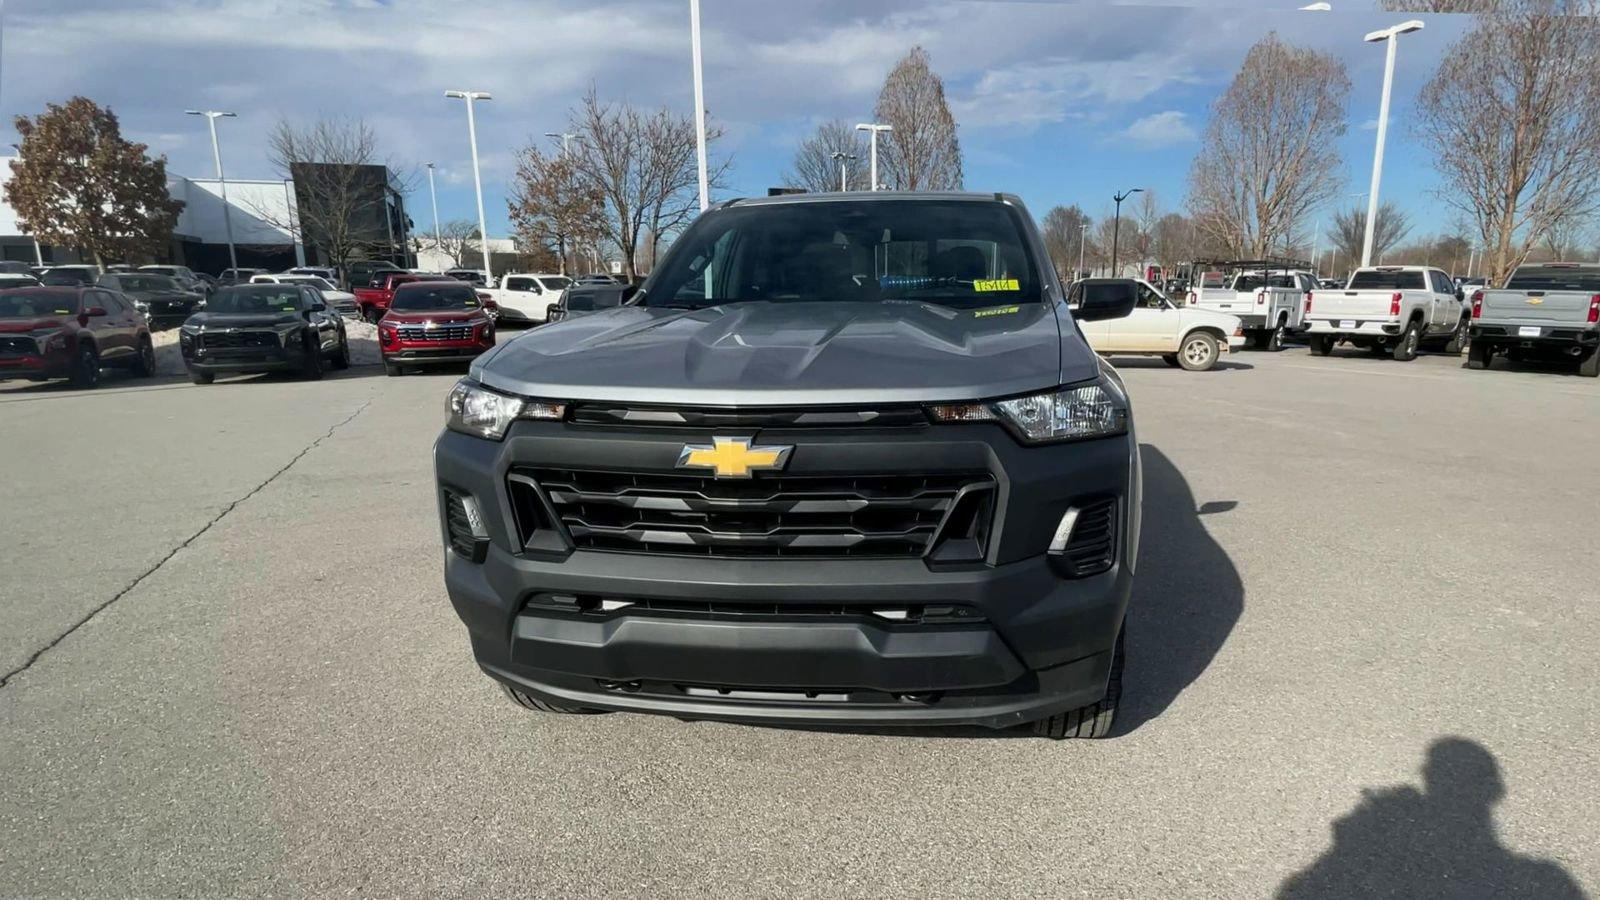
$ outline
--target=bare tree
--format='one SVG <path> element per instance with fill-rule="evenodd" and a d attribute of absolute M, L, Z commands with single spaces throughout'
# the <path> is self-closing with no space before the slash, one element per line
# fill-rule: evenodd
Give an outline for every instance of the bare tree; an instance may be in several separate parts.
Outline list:
<path fill-rule="evenodd" d="M 1351 209 L 1336 211 L 1333 217 L 1333 227 L 1328 236 L 1340 257 L 1357 264 L 1363 252 L 1367 212 L 1363 205 Z M 1397 208 L 1392 202 L 1382 202 L 1380 206 L 1374 235 L 1373 252 L 1373 262 L 1388 259 L 1387 254 L 1402 241 L 1412 228 L 1408 216 Z"/>
<path fill-rule="evenodd" d="M 930 56 L 917 45 L 891 70 L 880 92 L 875 109 L 875 121 L 893 126 L 893 132 L 880 139 L 880 175 L 893 188 L 903 190 L 959 190 L 963 183 L 962 159 L 956 123 L 947 103 L 942 79 L 932 70 Z"/>
<path fill-rule="evenodd" d="M 605 210 L 604 198 L 594 182 L 581 176 L 571 155 L 564 152 L 547 156 L 531 145 L 520 152 L 507 204 L 518 242 L 528 252 L 540 247 L 548 248 L 557 261 L 561 274 L 567 274 L 567 264 L 577 246 L 593 242 L 600 237 Z"/>
<path fill-rule="evenodd" d="M 627 103 L 602 103 L 592 86 L 570 118 L 570 129 L 582 137 L 573 144 L 571 160 L 579 179 L 602 198 L 605 212 L 598 222 L 599 234 L 619 251 L 626 274 L 636 278 L 639 242 L 647 230 L 658 242 L 689 220 L 698 208 L 695 134 L 692 119 L 665 108 L 646 114 Z M 722 182 L 730 162 L 712 165 L 709 176 L 714 187 Z M 708 126 L 708 142 L 721 136 L 721 128 Z"/>
<path fill-rule="evenodd" d="M 387 208 L 392 195 L 405 193 L 407 186 L 393 172 L 387 160 L 380 159 L 375 131 L 363 120 L 321 119 L 301 128 L 281 120 L 268 137 L 267 156 L 283 177 L 294 181 L 298 209 L 288 211 L 259 207 L 253 211 L 267 223 L 292 234 L 298 231 L 304 244 L 320 248 L 331 265 L 344 269 L 351 260 L 394 251 L 394 227 Z"/>
<path fill-rule="evenodd" d="M 1113 209 L 1105 208 L 1093 227 L 1088 247 L 1091 268 L 1112 276 L 1118 274 L 1110 270 L 1111 261 L 1110 257 L 1113 244 L 1118 243 L 1120 248 L 1121 233 Z M 1125 253 L 1119 259 L 1119 264 L 1126 261 Z"/>
<path fill-rule="evenodd" d="M 1151 253 L 1154 259 L 1169 273 L 1175 271 L 1180 264 L 1200 256 L 1199 248 L 1195 244 L 1195 229 L 1192 222 L 1181 214 L 1169 213 L 1160 217 L 1154 226 Z"/>
<path fill-rule="evenodd" d="M 1147 188 L 1139 196 L 1139 200 L 1131 210 L 1123 232 L 1130 254 L 1136 257 L 1142 262 L 1148 262 L 1152 258 L 1156 234 L 1156 227 L 1161 217 L 1160 203 L 1155 191 Z M 1130 230 L 1127 225 L 1133 226 Z"/>
<path fill-rule="evenodd" d="M 1041 232 L 1047 253 L 1058 274 L 1063 277 L 1069 277 L 1078 271 L 1080 255 L 1087 261 L 1089 257 L 1087 243 L 1087 229 L 1091 224 L 1089 218 L 1078 205 L 1069 207 L 1057 206 L 1048 211 L 1041 222 Z M 1081 248 L 1079 242 L 1085 242 Z"/>
<path fill-rule="evenodd" d="M 450 260 L 453 268 L 465 267 L 469 259 L 478 257 L 480 253 L 480 236 L 477 223 L 466 220 L 452 220 L 441 224 L 437 238 L 430 235 L 420 241 L 421 246 L 435 250 Z"/>
<path fill-rule="evenodd" d="M 1493 7 L 1497 0 L 1382 0 L 1382 8 L 1387 11 L 1433 13 L 1473 13 L 1485 11 Z"/>
<path fill-rule="evenodd" d="M 1286 44 L 1273 32 L 1251 48 L 1233 82 L 1214 105 L 1204 141 L 1190 174 L 1190 209 L 1199 228 L 1238 255 L 1260 256 L 1281 248 L 1305 213 L 1335 196 L 1343 180 L 1337 141 L 1346 131 L 1346 107 L 1350 84 L 1344 65 L 1336 56 Z"/>
<path fill-rule="evenodd" d="M 1443 64 L 1422 90 L 1419 105 L 1419 133 L 1446 185 L 1440 198 L 1464 213 L 1486 248 L 1486 277 L 1499 284 L 1540 244 L 1572 222 L 1585 221 L 1600 208 L 1600 78 L 1595 77 L 1600 34 L 1600 5 L 1593 0 L 1503 0 L 1479 17 L 1450 55 L 1456 59 L 1460 48 L 1493 48 L 1476 56 L 1472 65 Z"/>
<path fill-rule="evenodd" d="M 842 161 L 849 186 L 853 189 L 870 189 L 870 176 L 867 149 L 852 125 L 842 120 L 836 119 L 819 125 L 814 133 L 802 140 L 796 150 L 790 171 L 783 176 L 783 183 L 787 186 L 796 187 L 815 192 L 836 191 L 840 189 Z M 834 154 L 841 152 L 848 156 L 843 160 L 834 160 Z"/>

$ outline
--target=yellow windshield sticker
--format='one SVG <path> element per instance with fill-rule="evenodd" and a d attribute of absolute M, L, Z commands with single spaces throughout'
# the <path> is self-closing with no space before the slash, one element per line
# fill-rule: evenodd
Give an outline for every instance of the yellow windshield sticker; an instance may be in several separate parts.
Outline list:
<path fill-rule="evenodd" d="M 1018 279 L 998 279 L 994 280 L 980 280 L 974 281 L 974 291 L 979 292 L 1020 291 L 1020 285 Z"/>
<path fill-rule="evenodd" d="M 54 312 L 55 315 L 70 315 L 70 310 L 64 309 L 55 309 Z"/>
<path fill-rule="evenodd" d="M 464 305 L 469 308 L 474 308 L 479 305 L 478 301 L 474 300 L 465 300 Z"/>
<path fill-rule="evenodd" d="M 280 307 L 280 311 L 285 312 L 296 312 L 297 308 L 292 305 Z"/>
<path fill-rule="evenodd" d="M 973 318 L 982 318 L 1015 314 L 1020 311 L 1020 306 L 1004 306 L 977 310 L 973 312 Z"/>

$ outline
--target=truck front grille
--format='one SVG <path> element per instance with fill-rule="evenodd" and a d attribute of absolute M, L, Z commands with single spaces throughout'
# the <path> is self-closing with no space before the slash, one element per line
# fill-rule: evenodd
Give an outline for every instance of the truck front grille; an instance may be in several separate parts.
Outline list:
<path fill-rule="evenodd" d="M 16 336 L 0 337 L 0 355 L 9 356 L 28 356 L 37 355 L 37 345 L 32 337 Z"/>
<path fill-rule="evenodd" d="M 990 488 L 994 480 L 986 473 L 918 475 L 824 476 L 789 475 L 733 481 L 683 474 L 650 474 L 571 470 L 515 469 L 509 487 L 524 546 L 533 536 L 527 523 L 539 523 L 542 506 L 533 485 L 545 495 L 556 518 L 576 548 L 639 553 L 737 557 L 920 557 L 925 553 L 958 494 L 969 486 Z"/>
<path fill-rule="evenodd" d="M 277 349 L 280 345 L 276 333 L 269 331 L 207 331 L 200 334 L 201 345 L 208 349 L 263 348 Z"/>
<path fill-rule="evenodd" d="M 399 337 L 402 341 L 463 341 L 471 339 L 473 328 L 469 325 L 458 326 L 438 327 L 431 329 L 420 326 L 406 326 L 398 329 Z"/>

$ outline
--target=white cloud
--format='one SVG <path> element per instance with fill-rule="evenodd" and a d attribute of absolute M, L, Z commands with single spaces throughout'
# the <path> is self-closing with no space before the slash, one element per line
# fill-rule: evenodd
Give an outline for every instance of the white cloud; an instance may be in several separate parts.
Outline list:
<path fill-rule="evenodd" d="M 1147 115 L 1139 118 L 1117 134 L 1121 137 L 1147 148 L 1157 148 L 1192 142 L 1198 138 L 1198 133 L 1185 112 L 1170 110 Z"/>

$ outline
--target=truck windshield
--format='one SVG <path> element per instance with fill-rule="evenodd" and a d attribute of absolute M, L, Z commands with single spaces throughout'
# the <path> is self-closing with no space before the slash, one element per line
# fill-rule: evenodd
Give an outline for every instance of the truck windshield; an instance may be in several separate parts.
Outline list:
<path fill-rule="evenodd" d="M 397 291 L 392 304 L 393 309 L 403 311 L 453 311 L 476 310 L 481 304 L 474 289 L 468 285 L 456 285 L 445 283 L 428 283 L 424 285 L 411 286 Z"/>
<path fill-rule="evenodd" d="M 230 314 L 261 314 L 298 311 L 301 295 L 297 287 L 274 285 L 250 285 L 244 287 L 225 289 L 208 302 L 207 312 Z"/>
<path fill-rule="evenodd" d="M 674 246 L 664 269 L 650 283 L 645 305 L 695 309 L 731 302 L 855 302 L 910 301 L 971 308 L 1040 301 L 1042 288 L 1014 211 L 1004 203 L 944 200 L 801 201 L 728 208 L 705 217 Z"/>
<path fill-rule="evenodd" d="M 1241 274 L 1235 281 L 1234 288 L 1235 292 L 1253 292 L 1264 287 L 1281 288 L 1292 288 L 1296 286 L 1294 276 L 1286 274 L 1277 274 L 1265 276 L 1258 274 Z"/>
<path fill-rule="evenodd" d="M 1593 294 L 1600 293 L 1600 268 L 1580 269 L 1568 267 L 1539 266 L 1535 267 L 1523 266 L 1515 270 L 1506 287 L 1511 290 L 1575 291 Z"/>
<path fill-rule="evenodd" d="M 1352 290 L 1372 289 L 1377 290 L 1394 290 L 1423 289 L 1425 285 L 1423 273 L 1419 271 L 1373 269 L 1356 271 L 1347 289 Z"/>

